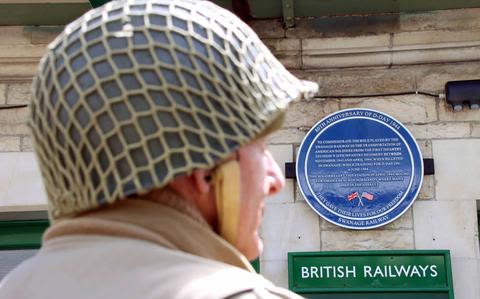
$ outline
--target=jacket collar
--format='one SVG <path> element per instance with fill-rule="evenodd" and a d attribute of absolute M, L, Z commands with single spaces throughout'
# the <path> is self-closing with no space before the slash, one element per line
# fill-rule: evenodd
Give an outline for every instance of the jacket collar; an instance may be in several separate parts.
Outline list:
<path fill-rule="evenodd" d="M 81 234 L 94 235 L 104 235 L 138 239 L 155 243 L 161 246 L 229 264 L 253 272 L 255 272 L 247 259 L 235 248 L 215 233 L 203 218 L 198 210 L 167 188 L 161 195 L 161 202 L 150 200 L 146 198 L 135 198 L 122 200 L 110 206 L 93 211 L 71 219 L 57 221 L 44 235 L 44 241 L 48 247 L 48 240 L 58 237 Z"/>

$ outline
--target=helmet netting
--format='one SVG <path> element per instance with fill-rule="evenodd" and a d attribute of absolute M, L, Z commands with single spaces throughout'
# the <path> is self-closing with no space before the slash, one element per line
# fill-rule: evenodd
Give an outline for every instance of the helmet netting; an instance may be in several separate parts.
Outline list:
<path fill-rule="evenodd" d="M 68 26 L 50 46 L 42 60 L 34 84 L 31 125 L 38 159 L 48 195 L 52 218 L 67 217 L 134 194 L 141 194 L 164 186 L 176 176 L 188 174 L 195 168 L 208 168 L 254 138 L 287 106 L 288 102 L 314 90 L 314 86 L 307 87 L 286 71 L 261 42 L 251 29 L 231 13 L 206 1 L 138 0 L 134 1 L 115 1 L 91 11 Z"/>

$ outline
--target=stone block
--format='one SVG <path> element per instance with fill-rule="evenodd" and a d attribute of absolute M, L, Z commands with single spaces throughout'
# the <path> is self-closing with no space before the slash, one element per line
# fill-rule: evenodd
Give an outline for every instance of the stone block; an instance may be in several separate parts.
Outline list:
<path fill-rule="evenodd" d="M 270 38 L 285 38 L 285 31 L 283 27 L 282 21 L 278 19 L 273 20 L 256 20 L 248 21 L 248 25 L 254 30 L 261 39 Z"/>
<path fill-rule="evenodd" d="M 7 89 L 7 104 L 27 104 L 30 102 L 31 98 L 31 82 L 27 82 L 29 83 L 14 83 L 8 84 Z"/>
<path fill-rule="evenodd" d="M 435 162 L 436 196 L 437 200 L 454 200 L 458 201 L 463 200 L 471 200 L 480 198 L 480 160 L 479 156 L 480 150 L 480 139 L 457 139 L 453 140 L 433 140 L 433 155 Z"/>
<path fill-rule="evenodd" d="M 267 279 L 272 282 L 277 286 L 289 289 L 288 288 L 288 269 L 287 256 L 284 260 L 261 260 L 260 271 L 261 275 Z"/>
<path fill-rule="evenodd" d="M 423 182 L 417 198 L 417 199 L 422 200 L 428 200 L 434 198 L 435 182 L 433 175 L 423 175 Z M 432 144 L 432 140 L 417 140 L 423 158 L 433 158 Z"/>
<path fill-rule="evenodd" d="M 5 152 L 20 151 L 20 137 L 16 136 L 0 136 L 0 152 Z"/>
<path fill-rule="evenodd" d="M 316 100 L 296 102 L 290 105 L 287 112 L 284 127 L 311 127 L 319 121 L 324 117 L 339 110 L 340 108 L 338 100 L 334 100 L 330 99 L 326 100 Z"/>
<path fill-rule="evenodd" d="M 3 186 L 0 190 L 0 211 L 7 211 L 30 210 L 34 207 L 38 209 L 45 209 L 46 205 L 46 195 L 38 166 L 33 153 L 27 153 L 17 152 L 15 153 L 0 153 L 0 165 L 3 165 L 0 169 L 0 186 Z"/>
<path fill-rule="evenodd" d="M 424 124 L 420 124 L 406 125 L 406 126 L 416 139 L 434 139 L 457 138 L 462 138 L 471 137 L 471 128 L 469 123 L 464 123 L 442 122 L 440 123 Z"/>
<path fill-rule="evenodd" d="M 319 220 L 317 215 L 313 212 L 307 204 L 303 202 L 299 202 L 294 204 L 290 203 L 282 204 L 266 204 L 265 211 L 261 229 L 261 235 L 264 241 L 264 245 L 263 260 L 285 260 L 288 252 L 297 251 L 318 251 L 320 248 Z"/>
<path fill-rule="evenodd" d="M 301 201 L 305 201 L 305 199 L 301 192 L 299 185 L 298 187 L 298 182 L 299 181 L 295 180 L 295 202 Z"/>
<path fill-rule="evenodd" d="M 31 32 L 31 43 L 34 44 L 48 44 L 54 40 L 62 31 L 65 28 L 61 26 L 38 26 L 34 28 L 30 28 Z"/>
<path fill-rule="evenodd" d="M 383 34 L 381 35 L 350 37 L 326 38 L 320 38 L 304 39 L 302 42 L 303 68 L 307 69 L 314 68 L 336 68 L 349 67 L 372 66 L 386 66 L 390 65 L 390 54 L 388 53 L 390 42 L 390 34 Z"/>
<path fill-rule="evenodd" d="M 410 92 L 415 90 L 414 74 L 411 70 L 404 68 L 394 68 L 396 69 L 341 70 L 336 70 L 328 72 L 319 72 L 311 73 L 309 77 L 310 80 L 318 82 L 320 86 L 320 95 L 330 96 L 353 95 L 361 95 L 406 92 Z"/>
<path fill-rule="evenodd" d="M 321 231 L 321 247 L 322 251 L 349 250 L 370 250 L 405 249 L 414 249 L 414 238 L 412 230 L 369 230 L 361 231 L 345 230 L 347 229 L 340 231 Z"/>
<path fill-rule="evenodd" d="M 410 132 L 417 140 L 420 139 L 425 139 L 429 138 L 428 129 L 428 125 L 426 124 L 410 124 L 412 125 L 407 124 L 405 125 Z"/>
<path fill-rule="evenodd" d="M 277 39 L 279 38 L 275 38 L 271 39 L 262 39 L 262 40 L 265 44 L 274 54 L 277 53 L 287 52 L 296 53 L 300 54 L 299 53 L 301 49 L 301 43 L 300 39 L 287 39 L 283 38 Z"/>
<path fill-rule="evenodd" d="M 6 102 L 6 84 L 0 84 L 0 104 L 5 104 Z"/>
<path fill-rule="evenodd" d="M 336 225 L 326 220 L 320 216 L 320 230 L 323 231 L 346 231 L 348 230 L 344 228 Z"/>
<path fill-rule="evenodd" d="M 366 36 L 346 37 L 322 38 L 307 38 L 303 40 L 302 48 L 304 52 L 310 54 L 317 53 L 344 54 L 352 52 L 357 52 L 359 53 L 374 49 L 381 51 L 388 50 L 390 43 L 390 34 L 381 34 L 379 35 Z"/>
<path fill-rule="evenodd" d="M 429 200 L 434 198 L 435 196 L 434 191 L 435 193 L 435 182 L 434 175 L 428 175 L 423 177 L 423 182 L 418 195 L 417 199 L 422 200 Z"/>
<path fill-rule="evenodd" d="M 391 54 L 387 52 L 368 52 L 337 54 L 334 53 L 330 54 L 325 54 L 317 53 L 313 54 L 305 51 L 302 57 L 302 69 L 314 69 L 321 68 L 326 69 L 372 67 L 388 67 L 390 63 Z"/>
<path fill-rule="evenodd" d="M 471 42 L 460 44 L 452 43 L 442 47 L 437 44 L 438 48 L 426 49 L 418 49 L 416 46 L 409 50 L 396 50 L 392 52 L 392 57 L 391 62 L 392 66 L 418 64 L 443 63 L 443 64 L 468 61 L 478 61 L 480 58 L 480 46 L 471 46 Z"/>
<path fill-rule="evenodd" d="M 454 31 L 456 32 L 436 30 L 438 31 L 399 32 L 393 35 L 393 42 L 392 65 L 398 65 L 428 63 L 437 63 L 473 61 L 480 59 L 480 38 L 479 40 L 480 30 L 476 30 Z"/>
<path fill-rule="evenodd" d="M 311 128 L 309 127 L 300 127 L 296 128 L 285 128 L 277 131 L 268 136 L 268 143 L 271 144 L 297 144 L 301 143 L 306 133 Z"/>
<path fill-rule="evenodd" d="M 10 58 L 4 59 L 0 58 L 0 80 L 5 81 L 16 80 L 20 79 L 31 80 L 36 73 L 40 59 L 40 57 L 36 58 Z"/>
<path fill-rule="evenodd" d="M 463 31 L 454 31 L 456 32 L 442 30 L 428 31 L 402 32 L 393 34 L 393 50 L 409 50 L 413 44 L 418 49 L 427 49 L 432 48 L 433 45 L 438 45 L 443 48 L 447 48 L 452 43 L 458 44 L 459 43 L 472 46 L 478 46 L 480 31 L 479 29 L 471 29 Z"/>
<path fill-rule="evenodd" d="M 341 99 L 340 104 L 341 109 L 352 108 L 367 108 L 377 110 L 388 114 L 395 118 L 402 123 L 426 123 L 436 121 L 437 117 L 436 112 L 435 101 L 432 97 L 421 95 L 406 95 L 404 96 L 378 97 L 372 98 Z"/>
<path fill-rule="evenodd" d="M 300 56 L 296 54 L 284 54 L 276 53 L 275 56 L 281 63 L 284 67 L 290 70 L 294 69 L 298 69 L 302 68 L 302 61 Z"/>
<path fill-rule="evenodd" d="M 445 84 L 449 81 L 478 79 L 478 75 L 480 72 L 480 62 L 476 61 L 470 61 L 470 62 L 450 64 L 424 65 L 413 67 L 411 68 L 415 75 L 416 83 L 418 90 L 435 93 L 444 93 Z M 444 103 L 440 103 L 440 107 L 445 104 Z"/>
<path fill-rule="evenodd" d="M 26 152 L 32 152 L 33 150 L 33 140 L 31 136 L 29 135 L 25 136 L 24 135 L 21 139 L 21 151 Z"/>
<path fill-rule="evenodd" d="M 480 284 L 478 283 L 480 280 L 480 258 L 462 258 L 452 257 L 452 266 L 453 284 L 454 288 L 455 298 L 460 299 L 480 298 Z"/>
<path fill-rule="evenodd" d="M 297 69 L 301 68 L 301 45 L 299 39 L 264 39 L 263 41 L 272 52 L 275 56 L 286 68 L 290 68 Z"/>
<path fill-rule="evenodd" d="M 476 210 L 476 204 L 474 200 L 466 201 L 460 201 L 453 200 L 449 201 L 418 201 L 414 203 L 414 215 L 415 249 L 449 249 L 454 257 L 472 258 L 477 256 L 478 252 L 477 245 L 478 240 L 477 235 Z"/>
<path fill-rule="evenodd" d="M 412 208 L 410 207 L 404 214 L 392 222 L 378 229 L 387 230 L 405 230 L 412 229 L 413 227 L 413 217 Z"/>
<path fill-rule="evenodd" d="M 480 124 L 476 123 L 472 123 L 471 126 L 471 137 L 478 138 L 480 137 Z"/>
<path fill-rule="evenodd" d="M 416 140 L 421 152 L 423 158 L 432 158 L 433 154 L 432 149 L 432 144 L 431 140 Z"/>
<path fill-rule="evenodd" d="M 45 45 L 33 45 L 29 44 L 25 45 L 21 44 L 22 45 L 6 45 L 0 44 L 0 53 L 2 53 L 2 57 L 9 58 L 27 58 L 25 57 L 32 58 L 36 58 L 40 59 L 43 55 L 46 49 Z"/>
<path fill-rule="evenodd" d="M 285 162 L 293 162 L 293 146 L 287 144 L 285 145 L 270 145 L 269 149 L 273 157 L 281 170 L 285 175 Z M 284 188 L 277 194 L 267 198 L 267 202 L 274 203 L 281 203 L 294 202 L 294 181 L 291 179 L 286 179 Z"/>
<path fill-rule="evenodd" d="M 0 45 L 5 45 L 9 46 L 14 45 L 26 45 L 30 44 L 31 33 L 24 31 L 24 30 L 23 26 L 1 26 L 0 29 Z"/>
<path fill-rule="evenodd" d="M 0 110 L 0 126 L 2 130 L 0 134 L 17 135 L 25 135 L 30 134 L 29 127 L 28 129 L 27 123 L 29 115 L 30 115 L 28 107 L 21 107 L 23 108 L 8 109 Z"/>

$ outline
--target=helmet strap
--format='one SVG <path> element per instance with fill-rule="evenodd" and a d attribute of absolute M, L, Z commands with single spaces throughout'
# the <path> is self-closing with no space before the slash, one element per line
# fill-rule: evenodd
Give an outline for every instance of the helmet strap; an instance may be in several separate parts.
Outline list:
<path fill-rule="evenodd" d="M 230 160 L 218 166 L 213 173 L 213 180 L 218 218 L 218 231 L 219 235 L 232 245 L 235 245 L 239 220 L 240 204 L 240 167 L 237 160 Z"/>

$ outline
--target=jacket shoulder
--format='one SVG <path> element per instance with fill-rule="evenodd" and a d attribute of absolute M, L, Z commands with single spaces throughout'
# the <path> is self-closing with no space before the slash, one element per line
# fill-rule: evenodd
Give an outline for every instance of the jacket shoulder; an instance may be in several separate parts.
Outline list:
<path fill-rule="evenodd" d="M 78 299 L 89 298 L 93 299 L 108 298 L 124 299 L 137 298 L 147 298 L 152 299 L 161 298 L 184 299 L 196 298 L 200 299 L 223 298 L 245 299 L 254 298 L 299 298 L 289 291 L 278 288 L 260 275 L 223 263 L 176 250 L 167 249 L 148 242 L 106 237 L 84 237 L 67 237 L 60 239 L 49 247 L 41 249 L 37 255 L 12 272 L 0 287 L 0 298 L 43 298 L 48 299 L 65 298 Z"/>

